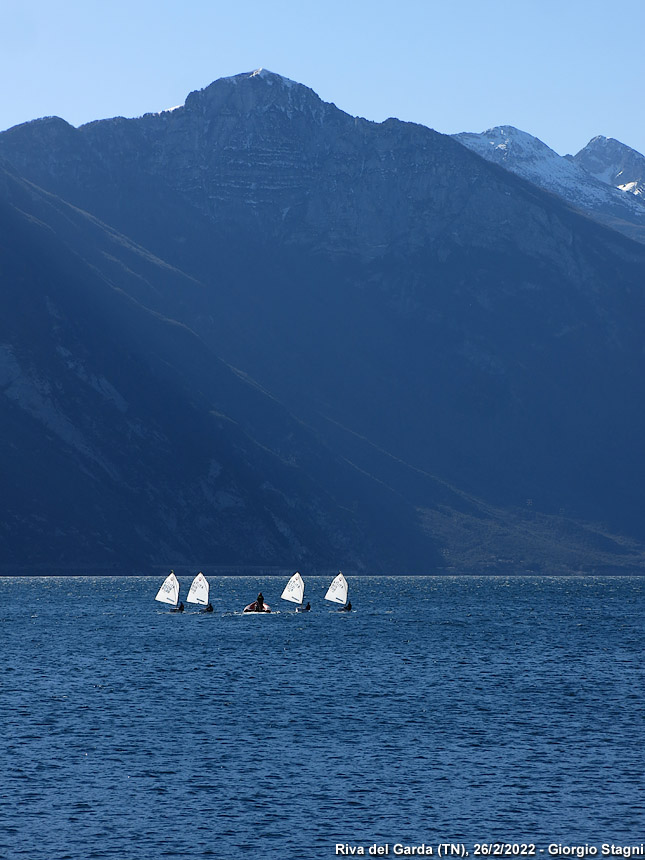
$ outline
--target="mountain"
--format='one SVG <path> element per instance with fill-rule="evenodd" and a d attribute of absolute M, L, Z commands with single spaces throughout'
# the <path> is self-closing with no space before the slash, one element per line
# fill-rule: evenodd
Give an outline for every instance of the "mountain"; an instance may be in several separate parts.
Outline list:
<path fill-rule="evenodd" d="M 1 188 L 8 224 L 23 239 L 3 243 L 3 271 L 10 273 L 1 342 L 8 345 L 2 404 L 12 420 L 3 470 L 11 475 L 10 514 L 28 461 L 38 490 L 37 520 L 30 521 L 31 495 L 12 516 L 3 543 L 18 560 L 27 541 L 34 561 L 61 556 L 56 534 L 75 560 L 136 558 L 142 564 L 209 559 L 211 563 L 344 566 L 380 571 L 633 569 L 642 563 L 645 532 L 640 516 L 645 482 L 642 321 L 645 249 L 453 140 L 424 127 L 392 119 L 380 124 L 347 115 L 305 87 L 268 71 L 218 80 L 173 110 L 132 119 L 102 120 L 76 129 L 56 117 L 37 120 L 0 134 L 0 156 L 9 165 Z M 22 376 L 57 404 L 67 430 L 85 434 L 76 447 L 15 394 Z M 65 299 L 62 331 L 50 303 L 50 281 Z M 60 506 L 53 489 L 67 469 L 77 476 Z"/>
<path fill-rule="evenodd" d="M 639 201 L 645 204 L 645 156 L 614 139 L 601 136 L 596 136 L 581 150 L 574 156 L 567 156 L 573 163 L 581 167 L 594 177 L 619 189 L 634 195 Z"/>
<path fill-rule="evenodd" d="M 200 560 L 223 565 L 283 565 L 290 562 L 332 566 L 339 555 L 359 568 L 365 556 L 393 562 L 386 541 L 370 545 L 376 534 L 388 535 L 387 519 L 404 535 L 415 512 L 338 458 L 284 408 L 238 370 L 226 364 L 191 329 L 149 308 L 164 291 L 181 295 L 179 302 L 188 301 L 204 288 L 90 216 L 5 170 L 0 170 L 3 288 L 0 294 L 0 402 L 4 441 L 0 467 L 2 478 L 2 563 L 4 570 L 43 565 L 57 568 L 146 569 L 146 565 Z M 422 559 L 433 558 L 432 541 L 425 540 Z"/>
<path fill-rule="evenodd" d="M 454 135 L 457 140 L 483 157 L 557 195 L 601 222 L 641 242 L 645 242 L 645 207 L 616 182 L 608 183 L 608 165 L 603 160 L 601 170 L 595 146 L 583 157 L 584 150 L 573 158 L 559 155 L 536 137 L 510 126 L 499 126 L 480 133 L 461 133 Z M 615 159 L 617 165 L 621 159 Z M 645 165 L 645 158 L 640 157 Z"/>

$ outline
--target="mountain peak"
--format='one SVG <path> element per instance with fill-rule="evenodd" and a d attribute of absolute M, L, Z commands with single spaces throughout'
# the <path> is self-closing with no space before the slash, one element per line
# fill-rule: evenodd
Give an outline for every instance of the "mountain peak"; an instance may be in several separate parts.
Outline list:
<path fill-rule="evenodd" d="M 645 176 L 645 171 L 634 170 L 621 172 L 612 142 L 602 137 L 594 138 L 586 148 L 574 158 L 562 157 L 536 137 L 510 126 L 498 126 L 481 133 L 461 133 L 452 136 L 458 141 L 489 161 L 493 162 L 543 188 L 559 195 L 578 207 L 611 217 L 613 227 L 617 228 L 616 218 L 628 223 L 625 233 L 634 236 L 632 224 L 636 224 L 641 231 L 645 225 L 645 212 L 633 195 L 638 193 L 637 186 L 639 176 Z M 631 176 L 623 182 L 614 181 L 618 176 Z M 642 160 L 645 167 L 645 158 L 639 156 Z"/>
<path fill-rule="evenodd" d="M 286 113 L 290 118 L 299 113 L 311 113 L 319 123 L 328 107 L 311 88 L 264 68 L 218 79 L 203 89 L 189 93 L 185 103 L 187 111 L 208 114 L 221 111 L 230 112 L 239 117 L 244 117 L 259 110 L 264 111 L 271 108 L 276 108 Z"/>
<path fill-rule="evenodd" d="M 509 125 L 504 125 L 491 128 L 479 134 L 466 132 L 454 135 L 455 138 L 487 159 L 506 166 L 506 161 L 518 159 L 534 161 L 556 155 L 550 148 L 539 139 L 528 133 Z"/>
<path fill-rule="evenodd" d="M 248 75 L 248 78 L 259 78 L 270 85 L 277 83 L 283 86 L 291 87 L 292 86 L 298 86 L 297 82 L 264 68 L 259 68 Z"/>
<path fill-rule="evenodd" d="M 635 196 L 639 201 L 645 200 L 645 156 L 614 138 L 609 138 L 599 135 L 590 140 L 588 144 L 573 157 L 572 161 L 580 166 L 597 179 Z"/>
<path fill-rule="evenodd" d="M 615 138 L 611 138 L 601 135 L 595 135 L 581 151 L 588 150 L 611 150 L 623 152 L 627 152 L 641 154 Z"/>
<path fill-rule="evenodd" d="M 282 75 L 271 71 L 265 68 L 261 67 L 252 71 L 239 73 L 235 75 L 216 79 L 207 89 L 213 86 L 225 83 L 234 85 L 245 84 L 249 82 L 257 83 L 261 82 L 270 87 L 276 86 L 288 89 L 295 88 L 313 92 L 308 87 Z"/>
<path fill-rule="evenodd" d="M 246 72 L 217 79 L 202 90 L 194 91 L 189 94 L 184 105 L 177 105 L 154 114 L 156 116 L 173 112 L 186 106 L 193 106 L 203 93 L 210 93 L 214 90 L 219 90 L 224 86 L 243 84 L 252 79 L 263 82 L 269 86 L 279 85 L 278 87 L 289 89 L 295 87 L 306 90 L 309 89 L 283 76 L 263 68 L 259 68 L 251 72 Z"/>

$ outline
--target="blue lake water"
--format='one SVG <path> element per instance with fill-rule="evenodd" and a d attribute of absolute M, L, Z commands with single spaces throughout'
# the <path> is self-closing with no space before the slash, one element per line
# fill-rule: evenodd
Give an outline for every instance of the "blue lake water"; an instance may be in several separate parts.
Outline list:
<path fill-rule="evenodd" d="M 357 611 L 340 614 L 322 600 L 328 580 L 305 576 L 312 612 L 300 616 L 278 597 L 287 577 L 211 577 L 212 614 L 172 614 L 153 598 L 163 578 L 0 578 L 0 710 L 3 734 L 0 774 L 0 857 L 34 860 L 201 858 L 333 858 L 337 842 L 357 845 L 464 843 L 471 853 L 476 842 L 531 842 L 544 851 L 550 843 L 627 845 L 645 841 L 645 679 L 644 674 L 645 578 L 350 577 L 350 598 Z M 277 614 L 244 616 L 239 611 L 260 589 Z M 183 598 L 190 581 L 181 579 Z"/>

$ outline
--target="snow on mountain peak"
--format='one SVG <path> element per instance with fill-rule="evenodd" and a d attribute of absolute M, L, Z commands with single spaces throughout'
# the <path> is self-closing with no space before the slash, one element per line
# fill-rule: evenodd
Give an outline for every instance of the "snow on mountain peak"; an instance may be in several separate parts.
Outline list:
<path fill-rule="evenodd" d="M 303 86 L 294 81 L 279 74 L 262 67 L 259 67 L 253 71 L 241 73 L 234 75 L 221 78 L 213 82 L 214 85 L 223 82 L 231 84 L 238 84 L 256 78 L 271 86 L 277 83 L 284 87 L 290 88 L 296 86 Z"/>
<path fill-rule="evenodd" d="M 480 133 L 463 133 L 452 135 L 455 139 L 489 161 L 494 162 L 541 187 L 558 194 L 578 207 L 593 209 L 611 209 L 625 219 L 645 224 L 645 213 L 641 204 L 630 194 L 625 194 L 624 190 L 609 186 L 598 177 L 577 163 L 578 156 L 573 159 L 562 157 L 537 138 L 511 126 L 499 126 Z M 599 137 L 594 139 L 601 147 L 612 141 Z"/>
<path fill-rule="evenodd" d="M 600 136 L 596 136 L 579 152 L 571 159 L 596 178 L 613 186 L 641 200 L 645 199 L 645 156 L 617 140 Z"/>
<path fill-rule="evenodd" d="M 485 158 L 513 169 L 507 162 L 549 160 L 554 157 L 559 158 L 555 152 L 537 138 L 512 126 L 497 126 L 480 134 L 472 133 L 464 133 L 453 135 L 456 139 Z"/>
<path fill-rule="evenodd" d="M 270 71 L 270 70 L 260 67 L 249 74 L 238 76 L 237 77 L 253 78 L 258 77 L 270 85 L 278 83 L 282 86 L 288 87 L 297 86 L 296 82 L 279 74 Z"/>

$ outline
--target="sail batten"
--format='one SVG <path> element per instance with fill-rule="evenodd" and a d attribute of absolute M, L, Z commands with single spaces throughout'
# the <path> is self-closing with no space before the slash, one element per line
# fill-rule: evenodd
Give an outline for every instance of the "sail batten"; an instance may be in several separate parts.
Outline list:
<path fill-rule="evenodd" d="M 348 589 L 348 585 L 346 580 L 341 571 L 337 575 L 330 585 L 325 597 L 327 601 L 344 604 L 347 602 Z"/>
<path fill-rule="evenodd" d="M 299 572 L 296 572 L 290 579 L 283 591 L 281 597 L 282 599 L 299 604 L 302 604 L 304 597 L 304 582 Z"/>
<path fill-rule="evenodd" d="M 209 584 L 202 572 L 199 572 L 192 582 L 187 598 L 186 597 L 187 602 L 207 606 L 209 597 Z"/>
<path fill-rule="evenodd" d="M 176 606 L 178 602 L 180 586 L 178 581 L 172 569 L 170 573 L 166 578 L 160 588 L 155 598 L 159 602 L 170 604 Z"/>

